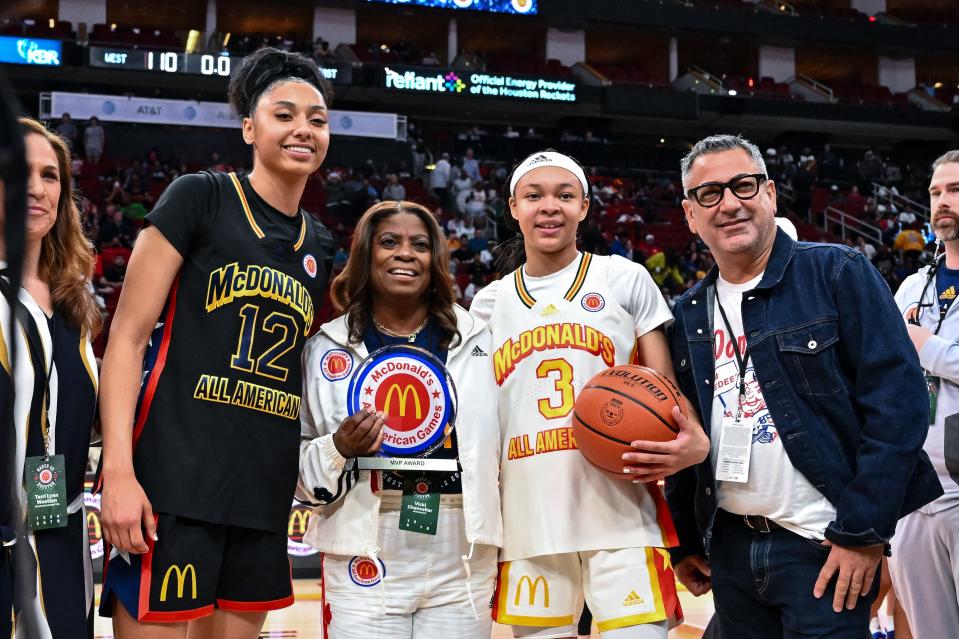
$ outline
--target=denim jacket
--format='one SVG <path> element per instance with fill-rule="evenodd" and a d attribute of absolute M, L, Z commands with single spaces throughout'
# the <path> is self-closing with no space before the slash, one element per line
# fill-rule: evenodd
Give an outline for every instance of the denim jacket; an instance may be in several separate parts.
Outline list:
<path fill-rule="evenodd" d="M 790 461 L 837 509 L 836 519 L 825 529 L 826 538 L 842 546 L 855 547 L 889 542 L 899 518 L 930 502 L 943 493 L 937 476 L 922 448 L 928 427 L 928 396 L 919 362 L 887 284 L 861 252 L 844 246 L 796 242 L 779 230 L 764 275 L 756 288 L 743 294 L 742 308 L 743 325 L 756 375 Z M 680 386 L 699 411 L 706 431 L 710 435 L 714 369 L 713 311 L 718 270 L 714 266 L 705 279 L 677 300 L 674 308 L 675 322 L 670 329 L 670 347 Z M 672 554 L 675 562 L 693 553 L 708 554 L 713 520 L 717 509 L 716 484 L 710 459 L 684 470 L 667 480 L 667 498 L 681 542 Z"/>

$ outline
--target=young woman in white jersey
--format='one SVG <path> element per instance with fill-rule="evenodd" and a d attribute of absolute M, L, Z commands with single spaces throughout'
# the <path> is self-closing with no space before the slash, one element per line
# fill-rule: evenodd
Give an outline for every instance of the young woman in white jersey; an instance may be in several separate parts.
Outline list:
<path fill-rule="evenodd" d="M 595 374 L 616 364 L 641 363 L 674 378 L 663 328 L 673 317 L 646 269 L 621 257 L 596 256 L 576 250 L 577 227 L 589 214 L 588 184 L 582 167 L 568 156 L 549 150 L 530 155 L 515 168 L 507 184 L 510 212 L 522 234 L 508 273 L 475 296 L 470 312 L 487 321 L 492 332 L 494 376 L 500 392 L 499 415 L 502 444 L 500 485 L 503 505 L 504 543 L 493 613 L 498 622 L 511 624 L 516 637 L 554 638 L 575 636 L 575 625 L 585 597 L 604 639 L 665 639 L 669 626 L 682 618 L 667 550 L 676 539 L 657 480 L 706 458 L 710 444 L 688 403 L 689 419 L 674 411 L 681 429 L 676 441 L 667 443 L 633 442 L 636 452 L 624 454 L 624 467 L 636 480 L 618 482 L 595 469 L 579 454 L 570 430 L 575 393 Z"/>

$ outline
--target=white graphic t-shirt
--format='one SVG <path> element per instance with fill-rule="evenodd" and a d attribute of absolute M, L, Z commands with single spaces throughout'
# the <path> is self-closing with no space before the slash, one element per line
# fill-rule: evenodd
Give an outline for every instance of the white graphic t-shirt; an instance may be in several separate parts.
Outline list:
<path fill-rule="evenodd" d="M 793 465 L 787 455 L 768 409 L 751 361 L 746 361 L 745 392 L 742 408 L 742 417 L 745 422 L 754 424 L 748 481 L 742 482 L 717 481 L 718 507 L 735 514 L 765 516 L 787 529 L 808 538 L 821 540 L 826 527 L 835 517 L 836 509 Z M 714 341 L 715 379 L 711 424 L 712 440 L 711 455 L 714 472 L 716 468 L 723 417 L 735 415 L 739 396 L 739 367 L 733 344 L 720 310 L 721 304 L 737 341 L 740 355 L 746 354 L 747 342 L 744 335 L 742 316 L 743 293 L 754 289 L 761 280 L 762 275 L 742 284 L 731 284 L 721 278 L 717 279 L 714 315 Z"/>

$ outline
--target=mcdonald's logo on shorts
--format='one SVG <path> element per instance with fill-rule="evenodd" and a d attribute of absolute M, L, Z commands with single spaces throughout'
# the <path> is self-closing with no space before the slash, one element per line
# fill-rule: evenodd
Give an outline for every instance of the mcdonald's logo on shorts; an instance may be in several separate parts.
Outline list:
<path fill-rule="evenodd" d="M 186 565 L 182 570 L 177 564 L 171 564 L 165 573 L 161 584 L 160 601 L 164 603 L 167 599 L 168 586 L 171 574 L 175 574 L 176 582 L 176 595 L 177 599 L 183 599 L 187 575 L 189 574 L 191 579 L 190 583 L 191 589 L 190 594 L 190 598 L 195 600 L 197 597 L 197 581 L 195 568 L 192 563 Z"/>
<path fill-rule="evenodd" d="M 519 580 L 516 587 L 515 595 L 513 605 L 517 607 L 520 605 L 524 582 L 528 587 L 528 605 L 531 607 L 537 606 L 537 595 L 540 584 L 543 586 L 543 608 L 550 608 L 550 601 L 549 584 L 545 577 L 541 576 L 537 576 L 535 580 L 531 579 L 528 575 L 524 575 Z"/>
<path fill-rule="evenodd" d="M 352 379 L 349 394 L 350 413 L 362 409 L 383 411 L 386 416 L 381 452 L 391 456 L 408 456 L 427 451 L 441 444 L 446 439 L 452 410 L 450 395 L 451 391 L 442 365 L 428 354 L 424 357 L 414 352 L 390 352 L 389 348 L 380 358 L 372 355 L 373 363 L 364 362 Z"/>

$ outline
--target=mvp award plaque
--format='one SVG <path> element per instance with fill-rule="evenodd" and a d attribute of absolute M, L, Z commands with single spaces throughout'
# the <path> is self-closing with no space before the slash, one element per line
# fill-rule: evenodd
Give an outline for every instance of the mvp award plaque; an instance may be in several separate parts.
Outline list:
<path fill-rule="evenodd" d="M 360 410 L 381 411 L 386 415 L 382 443 L 377 456 L 357 459 L 358 468 L 366 470 L 409 471 L 457 471 L 457 459 L 427 459 L 430 453 L 444 444 L 452 433 L 457 403 L 455 387 L 444 365 L 425 349 L 404 345 L 392 345 L 374 351 L 358 366 L 351 379 L 348 390 L 348 413 L 352 415 Z"/>

